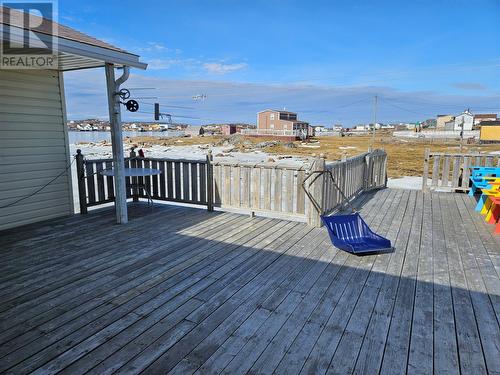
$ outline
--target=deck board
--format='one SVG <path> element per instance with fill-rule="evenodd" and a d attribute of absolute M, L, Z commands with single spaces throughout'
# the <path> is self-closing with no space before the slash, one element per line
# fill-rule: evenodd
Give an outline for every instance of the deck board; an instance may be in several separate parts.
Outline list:
<path fill-rule="evenodd" d="M 394 241 L 396 252 L 358 257 L 333 248 L 324 228 L 316 229 L 300 223 L 158 204 L 153 211 L 141 202 L 130 205 L 131 222 L 124 226 L 114 225 L 112 209 L 99 209 L 86 215 L 54 220 L 0 233 L 0 372 L 15 373 L 109 374 L 114 373 L 228 374 L 417 373 L 494 373 L 500 370 L 500 240 L 474 210 L 474 201 L 465 195 L 384 189 L 366 194 L 354 203 L 372 229 Z"/>

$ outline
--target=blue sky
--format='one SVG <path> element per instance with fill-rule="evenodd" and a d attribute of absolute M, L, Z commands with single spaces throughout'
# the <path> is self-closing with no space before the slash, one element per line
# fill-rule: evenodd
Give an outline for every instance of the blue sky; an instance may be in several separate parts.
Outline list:
<path fill-rule="evenodd" d="M 195 123 L 244 121 L 255 122 L 256 112 L 269 107 L 299 111 L 300 118 L 318 124 L 330 125 L 335 122 L 351 125 L 371 121 L 373 96 L 378 93 L 380 100 L 378 119 L 385 122 L 422 120 L 443 113 L 455 113 L 469 107 L 478 112 L 500 112 L 500 0 L 364 1 L 196 0 L 127 2 L 119 1 L 75 1 L 59 0 L 59 21 L 67 25 L 140 55 L 150 66 L 146 72 L 134 71 L 128 87 L 151 87 L 155 90 L 132 91 L 138 97 L 157 97 L 162 104 L 189 108 L 162 107 L 162 111 L 194 118 L 173 120 Z M 70 118 L 106 116 L 103 74 L 101 70 L 67 73 L 68 111 Z M 150 114 L 143 113 L 123 118 L 150 120 Z M 148 111 L 155 99 L 143 99 L 142 111 Z M 207 99 L 202 102 L 193 101 L 191 96 L 206 93 Z"/>

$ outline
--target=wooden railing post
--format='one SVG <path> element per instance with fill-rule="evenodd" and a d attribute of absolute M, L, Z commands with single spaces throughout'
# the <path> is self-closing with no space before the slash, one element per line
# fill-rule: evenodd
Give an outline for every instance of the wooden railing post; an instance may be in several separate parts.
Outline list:
<path fill-rule="evenodd" d="M 77 173 L 78 188 L 79 198 L 80 214 L 86 214 L 87 212 L 86 192 L 85 181 L 85 175 L 84 158 L 82 154 L 80 149 L 77 149 L 76 161 Z"/>
<path fill-rule="evenodd" d="M 342 190 L 345 195 L 348 196 L 349 194 L 347 190 L 348 173 L 347 162 L 347 156 L 346 154 L 342 154 L 341 159 L 342 164 L 341 165 L 341 180 L 339 184 L 338 183 L 339 186 Z M 341 208 L 342 210 L 344 206 L 346 202 L 345 203 L 341 197 L 342 201 Z"/>
<path fill-rule="evenodd" d="M 139 180 L 138 182 L 138 177 L 131 177 L 132 181 L 132 185 L 135 186 L 132 190 L 132 197 L 134 202 L 138 202 L 139 200 L 139 190 L 137 187 Z M 130 152 L 130 167 L 133 168 L 137 168 L 138 165 L 136 157 L 136 153 L 133 148 Z"/>
<path fill-rule="evenodd" d="M 372 164 L 373 166 L 372 159 L 371 149 L 370 147 L 368 153 L 365 158 L 363 178 L 364 179 L 363 186 L 363 191 L 369 190 L 371 186 L 369 185 L 371 185 L 370 181 L 371 181 L 370 177 L 372 173 Z"/>
<path fill-rule="evenodd" d="M 212 152 L 210 149 L 206 157 L 207 167 L 207 210 L 209 211 L 213 211 L 214 209 L 214 197 L 213 190 L 214 186 L 213 165 L 212 166 L 213 158 Z"/>
<path fill-rule="evenodd" d="M 310 192 L 318 204 L 322 211 L 324 207 L 324 175 L 320 175 L 311 185 Z M 321 218 L 320 216 L 323 212 L 318 212 L 312 203 L 308 204 L 307 221 L 310 226 L 318 227 L 322 226 Z M 321 158 L 316 158 L 313 163 L 311 167 L 310 172 L 319 171 L 324 171 L 326 167 L 325 159 Z"/>
<path fill-rule="evenodd" d="M 430 150 L 431 149 L 427 148 L 425 149 L 424 160 L 423 172 L 422 183 L 422 191 L 427 191 L 428 189 L 427 183 L 428 183 L 429 166 L 430 160 Z"/>
<path fill-rule="evenodd" d="M 384 182 L 384 187 L 387 188 L 388 179 L 387 170 L 387 163 L 388 157 L 386 152 L 385 151 L 383 157 L 382 162 L 382 166 L 383 170 L 382 174 Z"/>

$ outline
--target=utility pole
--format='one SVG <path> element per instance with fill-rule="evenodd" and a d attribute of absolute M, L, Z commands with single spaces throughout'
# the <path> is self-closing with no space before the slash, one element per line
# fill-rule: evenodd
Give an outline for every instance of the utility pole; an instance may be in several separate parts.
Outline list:
<path fill-rule="evenodd" d="M 463 143 L 464 127 L 464 117 L 462 117 L 461 123 L 460 140 L 460 153 L 462 153 Z"/>
<path fill-rule="evenodd" d="M 375 95 L 374 98 L 373 118 L 373 126 L 372 133 L 371 146 L 372 150 L 374 148 L 375 138 L 375 125 L 377 121 L 377 113 L 378 99 L 378 95 Z"/>

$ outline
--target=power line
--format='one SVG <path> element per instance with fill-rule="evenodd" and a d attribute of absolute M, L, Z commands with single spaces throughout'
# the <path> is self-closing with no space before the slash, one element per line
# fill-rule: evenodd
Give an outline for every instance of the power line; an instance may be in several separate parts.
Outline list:
<path fill-rule="evenodd" d="M 429 113 L 418 112 L 405 108 L 390 102 L 385 99 L 386 98 L 380 97 L 381 101 L 393 107 L 415 114 L 419 116 L 425 115 Z"/>
<path fill-rule="evenodd" d="M 160 107 L 165 107 L 172 108 L 183 109 L 194 110 L 197 108 L 185 106 L 167 105 L 160 103 L 159 102 Z M 142 102 L 139 104 L 150 105 L 154 107 L 155 103 Z"/>

